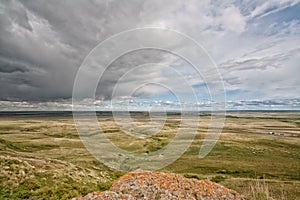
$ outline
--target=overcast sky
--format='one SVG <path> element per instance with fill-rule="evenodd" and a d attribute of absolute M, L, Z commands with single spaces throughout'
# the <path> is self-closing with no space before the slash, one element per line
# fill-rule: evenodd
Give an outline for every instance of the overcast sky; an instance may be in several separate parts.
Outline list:
<path fill-rule="evenodd" d="M 133 28 L 154 27 L 176 30 L 191 37 L 203 46 L 218 68 L 224 82 L 228 109 L 300 109 L 300 0 L 213 0 L 153 0 L 149 1 L 135 0 L 124 1 L 114 0 L 67 0 L 63 1 L 59 0 L 0 0 L 0 110 L 70 110 L 73 86 L 77 71 L 84 59 L 96 45 L 113 35 Z M 109 103 L 115 83 L 123 93 L 118 103 L 121 108 L 123 101 L 130 102 L 131 109 L 154 105 L 166 105 L 174 109 L 177 105 L 175 94 L 185 94 L 185 84 L 179 84 L 181 79 L 173 79 L 179 73 L 193 89 L 199 90 L 197 94 L 198 102 L 184 102 L 188 105 L 207 107 L 211 101 L 207 88 L 209 84 L 195 74 L 190 65 L 182 59 L 167 52 L 156 50 L 139 50 L 125 55 L 115 60 L 108 68 L 103 75 L 98 87 L 95 100 L 85 100 L 87 106 L 91 103 L 101 110 L 111 109 Z M 167 85 L 172 85 L 172 91 L 158 85 L 141 85 L 145 79 Z M 148 64 L 156 62 L 160 66 Z"/>

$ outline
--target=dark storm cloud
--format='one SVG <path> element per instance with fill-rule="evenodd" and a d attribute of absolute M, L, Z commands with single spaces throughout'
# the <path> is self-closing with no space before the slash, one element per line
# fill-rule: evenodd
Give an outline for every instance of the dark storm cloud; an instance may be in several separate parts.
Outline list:
<path fill-rule="evenodd" d="M 1 75 L 1 99 L 12 98 L 28 100 L 49 100 L 59 98 L 70 98 L 74 79 L 77 70 L 83 58 L 92 47 L 96 40 L 96 36 L 93 32 L 100 32 L 93 26 L 87 27 L 91 18 L 87 17 L 92 14 L 89 9 L 96 9 L 101 10 L 88 3 L 81 5 L 72 1 L 60 3 L 61 1 L 54 2 L 44 1 L 5 1 L 1 2 L 0 33 L 0 58 L 5 58 L 0 60 L 0 71 L 10 73 L 18 71 L 24 73 L 15 73 L 8 75 Z"/>
<path fill-rule="evenodd" d="M 6 62 L 5 60 L 1 60 L 1 57 L 0 60 L 0 73 L 5 73 L 22 72 L 27 72 L 29 71 L 26 66 L 19 65 L 16 63 Z"/>
<path fill-rule="evenodd" d="M 1 1 L 0 14 L 0 58 L 4 58 L 7 62 L 1 60 L 0 65 L 0 72 L 5 73 L 10 73 L 18 71 L 23 73 L 14 73 L 8 76 L 1 75 L 1 94 L 0 99 L 7 99 L 7 97 L 28 100 L 43 100 L 45 101 L 58 98 L 71 98 L 73 83 L 77 71 L 84 58 L 95 45 L 113 34 L 129 28 L 134 28 L 139 22 L 138 16 L 143 4 L 138 1 L 132 1 L 131 4 L 120 3 L 116 1 L 25 1 L 15 1 Z M 20 83 L 29 87 L 20 87 Z M 28 85 L 24 80 L 31 81 Z M 106 97 L 110 94 L 102 94 Z M 111 83 L 107 81 L 106 85 Z"/>

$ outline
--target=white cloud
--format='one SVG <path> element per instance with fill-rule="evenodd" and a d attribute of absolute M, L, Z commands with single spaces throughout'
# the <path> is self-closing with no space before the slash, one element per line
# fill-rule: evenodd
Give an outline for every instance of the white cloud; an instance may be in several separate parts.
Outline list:
<path fill-rule="evenodd" d="M 232 32 L 236 32 L 240 33 L 244 31 L 245 31 L 246 25 L 246 17 L 242 15 L 241 15 L 240 11 L 237 7 L 231 6 L 232 7 L 225 8 L 222 12 L 221 20 L 221 24 L 222 24 L 224 29 Z"/>
<path fill-rule="evenodd" d="M 299 0 L 267 0 L 269 1 L 264 1 L 255 8 L 251 13 L 251 17 L 264 17 L 268 15 L 272 14 L 284 9 L 295 5 L 300 2 Z"/>

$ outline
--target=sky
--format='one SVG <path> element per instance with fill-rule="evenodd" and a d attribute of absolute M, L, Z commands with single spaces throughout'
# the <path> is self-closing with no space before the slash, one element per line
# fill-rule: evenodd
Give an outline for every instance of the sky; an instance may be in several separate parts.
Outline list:
<path fill-rule="evenodd" d="M 193 39 L 203 47 L 215 65 L 223 84 L 226 97 L 226 110 L 300 110 L 300 0 L 212 0 L 154 0 L 150 1 L 136 0 L 121 1 L 115 0 L 92 0 L 88 1 L 70 0 L 26 0 L 0 0 L 0 111 L 37 110 L 72 110 L 72 95 L 75 78 L 82 64 L 92 50 L 100 43 L 119 33 L 133 29 L 151 27 L 174 30 Z M 177 55 L 157 49 L 141 49 L 123 55 L 112 61 L 103 74 L 97 74 L 98 70 L 88 72 L 101 78 L 96 89 L 94 99 L 81 98 L 82 109 L 110 110 L 115 109 L 145 110 L 153 108 L 161 108 L 175 110 L 182 106 L 188 109 L 209 109 L 212 103 L 221 99 L 212 97 L 214 82 L 196 72 L 191 64 Z M 180 49 L 189 48 L 185 42 L 173 48 Z M 117 46 L 130 44 L 134 38 L 124 43 L 120 42 Z M 105 67 L 95 63 L 96 68 L 102 69 Z M 97 59 L 105 59 L 101 53 Z M 178 101 L 180 96 L 184 97 L 184 101 Z M 119 91 L 114 97 L 115 90 Z"/>

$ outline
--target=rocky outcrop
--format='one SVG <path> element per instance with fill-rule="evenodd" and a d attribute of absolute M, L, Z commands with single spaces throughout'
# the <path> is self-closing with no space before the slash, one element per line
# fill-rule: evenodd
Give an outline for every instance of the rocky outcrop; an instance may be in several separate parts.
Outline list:
<path fill-rule="evenodd" d="M 94 192 L 89 194 L 84 197 L 77 197 L 72 200 L 115 200 L 120 199 L 133 200 L 144 199 L 148 200 L 167 199 L 186 199 L 194 200 L 192 199 L 209 200 L 240 200 L 245 199 L 240 194 L 221 185 L 207 180 L 201 180 L 185 178 L 184 176 L 177 174 L 159 172 L 143 171 L 138 171 L 130 172 L 116 180 L 108 191 L 100 192 Z"/>

